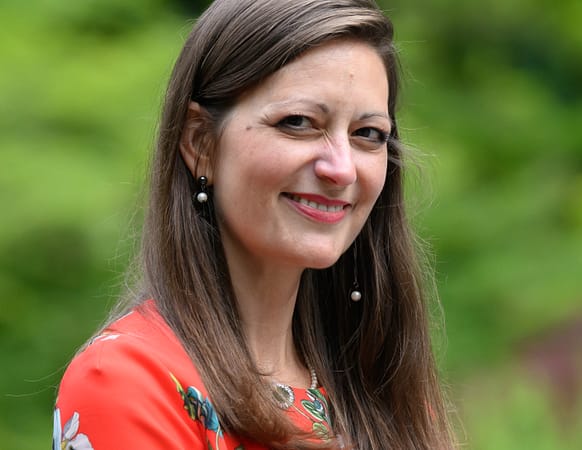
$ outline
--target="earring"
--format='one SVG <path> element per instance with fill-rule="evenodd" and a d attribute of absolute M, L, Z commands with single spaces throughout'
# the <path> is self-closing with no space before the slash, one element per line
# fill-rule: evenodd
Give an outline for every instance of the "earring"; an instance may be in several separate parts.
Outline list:
<path fill-rule="evenodd" d="M 350 294 L 350 297 L 352 301 L 356 302 L 360 301 L 362 297 L 362 293 L 359 289 L 357 268 L 357 245 L 354 241 L 354 259 L 353 263 L 354 271 L 354 280 Z"/>
<path fill-rule="evenodd" d="M 205 176 L 201 176 L 200 178 L 199 176 L 198 182 L 200 185 L 200 191 L 195 194 L 195 198 L 198 203 L 202 204 L 207 202 L 208 200 L 208 195 L 206 191 L 207 183 L 207 179 Z"/>
<path fill-rule="evenodd" d="M 351 300 L 355 302 L 357 302 L 361 300 L 362 296 L 361 292 L 357 289 L 359 288 L 357 281 L 354 281 L 350 296 Z"/>

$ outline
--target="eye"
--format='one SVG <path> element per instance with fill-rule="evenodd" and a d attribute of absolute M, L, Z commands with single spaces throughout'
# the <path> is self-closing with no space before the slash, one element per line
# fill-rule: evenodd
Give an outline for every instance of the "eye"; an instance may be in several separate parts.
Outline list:
<path fill-rule="evenodd" d="M 291 129 L 298 130 L 310 128 L 312 125 L 310 119 L 305 116 L 296 114 L 298 115 L 290 115 L 284 118 L 276 124 L 278 127 Z"/>
<path fill-rule="evenodd" d="M 378 144 L 382 144 L 388 141 L 389 137 L 388 133 L 379 129 L 371 127 L 364 127 L 356 130 L 353 134 L 353 136 L 364 138 L 364 139 Z"/>

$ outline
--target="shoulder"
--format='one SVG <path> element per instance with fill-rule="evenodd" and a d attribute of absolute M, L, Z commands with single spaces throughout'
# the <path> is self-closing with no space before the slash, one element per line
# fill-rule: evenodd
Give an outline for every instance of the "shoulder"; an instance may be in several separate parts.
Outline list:
<path fill-rule="evenodd" d="M 204 391 L 200 378 L 183 348 L 155 311 L 135 311 L 114 323 L 98 336 L 79 354 L 74 358 L 63 376 L 57 400 L 55 419 L 55 442 L 71 442 L 75 439 L 87 440 L 91 446 L 81 448 L 142 448 L 146 449 L 169 448 L 183 448 L 181 443 L 190 448 L 198 440 L 201 446 L 201 428 L 198 422 L 192 421 L 184 407 L 183 394 L 179 388 L 178 379 L 182 379 Z"/>
<path fill-rule="evenodd" d="M 200 378 L 191 360 L 180 342 L 155 309 L 143 307 L 133 311 L 114 322 L 100 334 L 91 340 L 87 346 L 72 360 L 64 375 L 61 385 L 61 392 L 70 388 L 101 389 L 114 394 L 139 392 L 141 398 L 156 394 L 173 395 L 176 391 L 173 381 L 173 376 L 187 377 L 192 383 L 202 386 Z"/>

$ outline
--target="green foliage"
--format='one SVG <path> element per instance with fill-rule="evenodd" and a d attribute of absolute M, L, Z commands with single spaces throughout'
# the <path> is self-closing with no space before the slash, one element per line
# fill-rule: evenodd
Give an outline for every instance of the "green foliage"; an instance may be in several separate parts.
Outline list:
<path fill-rule="evenodd" d="M 570 21 L 562 21 L 569 13 L 579 9 L 579 1 L 552 6 L 550 14 L 540 14 L 541 5 L 519 2 L 464 3 L 453 8 L 448 0 L 426 4 L 420 21 L 416 7 L 397 3 L 392 12 L 396 23 L 403 25 L 400 36 L 406 71 L 412 75 L 405 86 L 402 125 L 405 139 L 433 156 L 439 165 L 433 169 L 436 188 L 435 204 L 423 217 L 422 225 L 435 248 L 440 291 L 447 315 L 449 340 L 448 368 L 455 373 L 472 369 L 474 364 L 487 365 L 511 356 L 512 346 L 522 339 L 564 319 L 580 307 L 579 271 L 582 266 L 582 223 L 579 218 L 582 205 L 582 133 L 578 124 L 582 111 L 582 92 L 579 81 L 582 70 L 582 30 Z"/>
<path fill-rule="evenodd" d="M 404 82 L 399 124 L 404 140 L 426 165 L 412 189 L 412 216 L 421 234 L 434 248 L 437 282 L 445 312 L 448 346 L 443 361 L 472 449 L 553 449 L 582 447 L 581 433 L 564 433 L 551 398 L 529 379 L 528 370 L 515 372 L 506 369 L 520 364 L 517 356 L 523 341 L 559 325 L 581 309 L 580 272 L 582 265 L 582 99 L 582 30 L 577 19 L 582 15 L 582 3 L 576 0 L 457 2 L 446 0 L 415 2 L 381 2 L 394 20 L 403 64 Z M 12 0 L 0 4 L 0 58 L 4 64 L 0 76 L 0 144 L 3 170 L 0 174 L 0 200 L 4 206 L 0 228 L 0 392 L 0 440 L 7 449 L 39 448 L 50 440 L 55 388 L 67 362 L 81 344 L 101 324 L 124 283 L 124 270 L 135 245 L 134 228 L 139 229 L 141 193 L 165 82 L 191 21 L 177 12 L 200 10 L 204 2 L 147 0 L 66 2 L 62 0 L 19 2 Z M 432 193 L 422 189 L 432 183 Z M 582 418 L 580 406 L 574 420 Z"/>
<path fill-rule="evenodd" d="M 540 450 L 572 449 L 579 448 L 582 438 L 581 429 L 572 415 L 558 414 L 550 392 L 544 384 L 534 382 L 523 372 L 511 368 L 500 371 L 490 371 L 485 378 L 474 379 L 462 392 L 465 423 L 467 434 L 462 440 L 471 450 L 512 450 L 517 449 Z M 460 437 L 465 434 L 460 432 Z"/>
<path fill-rule="evenodd" d="M 3 100 L 0 112 L 0 142 L 3 170 L 0 179 L 0 199 L 5 208 L 0 227 L 0 352 L 4 367 L 0 374 L 0 439 L 6 448 L 38 448 L 50 441 L 52 408 L 56 387 L 65 366 L 76 350 L 101 323 L 124 281 L 123 272 L 133 246 L 130 220 L 139 223 L 139 197 L 165 82 L 186 30 L 184 20 L 164 11 L 161 4 L 150 2 L 47 2 L 35 5 L 36 15 L 29 15 L 30 4 L 14 3 L 1 5 L 0 57 L 5 63 L 0 79 Z"/>

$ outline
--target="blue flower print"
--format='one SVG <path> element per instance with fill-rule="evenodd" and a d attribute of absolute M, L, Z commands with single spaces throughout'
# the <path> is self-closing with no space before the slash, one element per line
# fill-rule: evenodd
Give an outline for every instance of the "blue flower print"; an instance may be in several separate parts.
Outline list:
<path fill-rule="evenodd" d="M 188 387 L 186 392 L 174 375 L 170 374 L 176 386 L 177 390 L 180 394 L 184 403 L 184 407 L 192 419 L 201 421 L 206 429 L 221 434 L 222 432 L 216 412 L 211 402 L 208 398 L 204 398 L 199 390 L 192 386 Z"/>

